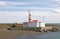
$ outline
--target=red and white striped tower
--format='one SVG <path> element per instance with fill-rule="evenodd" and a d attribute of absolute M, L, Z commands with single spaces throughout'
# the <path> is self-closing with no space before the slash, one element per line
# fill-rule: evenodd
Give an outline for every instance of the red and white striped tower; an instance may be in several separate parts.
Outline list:
<path fill-rule="evenodd" d="M 29 19 L 28 17 L 29 20 L 29 24 L 31 21 L 31 15 L 30 11 L 28 11 L 29 15 Z"/>

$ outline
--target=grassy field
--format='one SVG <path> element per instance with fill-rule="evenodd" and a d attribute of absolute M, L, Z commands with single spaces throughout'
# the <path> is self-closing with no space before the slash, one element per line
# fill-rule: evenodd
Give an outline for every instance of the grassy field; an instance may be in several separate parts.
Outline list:
<path fill-rule="evenodd" d="M 4 23 L 6 24 L 0 24 L 0 30 L 3 29 L 8 28 L 12 26 L 12 24 Z M 17 29 L 23 28 L 21 27 L 24 25 L 20 24 L 15 24 Z"/>
<path fill-rule="evenodd" d="M 5 30 L 7 28 L 11 27 L 13 25 L 10 23 L 11 24 L 5 23 L 1 24 L 0 25 L 0 30 Z M 16 26 L 17 27 L 13 29 L 15 30 L 18 29 L 16 30 L 21 30 L 23 28 L 23 24 L 20 24 L 14 23 Z M 60 23 L 46 23 L 46 26 L 54 26 L 58 27 L 59 26 L 60 28 Z"/>
<path fill-rule="evenodd" d="M 60 23 L 46 23 L 46 26 L 60 26 Z M 5 27 L 8 26 L 6 27 L 10 26 L 8 25 L 12 23 L 2 23 L 1 22 L 0 27 Z M 23 24 L 16 24 L 16 26 L 23 26 Z"/>

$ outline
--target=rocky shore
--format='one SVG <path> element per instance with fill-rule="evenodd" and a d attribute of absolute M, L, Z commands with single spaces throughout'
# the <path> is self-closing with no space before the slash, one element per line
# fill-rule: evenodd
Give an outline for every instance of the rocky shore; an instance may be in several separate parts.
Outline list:
<path fill-rule="evenodd" d="M 37 32 L 35 32 L 35 30 L 34 31 L 30 31 L 29 30 L 27 31 L 27 30 L 22 30 L 22 27 L 20 26 L 15 27 L 15 26 L 0 26 L 0 39 L 15 39 L 15 38 L 21 37 L 21 36 L 31 36 L 31 35 L 36 35 L 36 34 L 44 34 L 49 32 L 40 32 L 40 29 L 36 29 Z M 54 31 L 60 31 L 60 27 L 54 27 L 52 29 L 54 33 Z M 49 28 L 51 27 L 49 26 L 49 28 L 45 28 L 45 29 L 49 29 L 48 31 L 52 31 Z M 31 30 L 31 29 L 30 30 Z"/>

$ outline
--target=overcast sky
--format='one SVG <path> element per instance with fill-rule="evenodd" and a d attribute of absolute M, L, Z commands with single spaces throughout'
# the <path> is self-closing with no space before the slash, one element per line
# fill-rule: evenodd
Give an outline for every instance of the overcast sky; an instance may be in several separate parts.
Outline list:
<path fill-rule="evenodd" d="M 60 23 L 60 0 L 0 0 L 0 23 L 21 23 L 25 21 L 28 21 L 28 11 L 30 10 L 32 15 L 32 19 L 35 19 L 46 22 L 47 23 Z"/>

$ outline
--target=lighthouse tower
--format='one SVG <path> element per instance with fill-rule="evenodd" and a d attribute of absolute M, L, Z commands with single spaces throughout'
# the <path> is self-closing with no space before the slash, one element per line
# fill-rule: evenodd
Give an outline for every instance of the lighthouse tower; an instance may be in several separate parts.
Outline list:
<path fill-rule="evenodd" d="M 31 14 L 29 10 L 28 13 L 29 15 L 28 20 L 30 24 L 31 21 Z"/>

